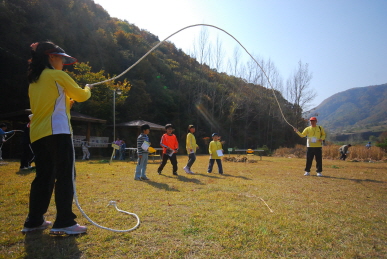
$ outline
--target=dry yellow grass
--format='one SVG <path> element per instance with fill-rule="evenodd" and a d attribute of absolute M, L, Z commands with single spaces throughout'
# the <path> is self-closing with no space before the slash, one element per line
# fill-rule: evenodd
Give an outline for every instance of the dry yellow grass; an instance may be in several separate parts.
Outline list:
<path fill-rule="evenodd" d="M 387 154 L 381 148 L 377 147 L 373 147 L 370 149 L 368 149 L 363 146 L 353 146 L 348 149 L 349 153 L 347 156 L 347 160 L 355 161 L 387 161 Z M 302 158 L 306 156 L 306 147 L 303 145 L 297 145 L 293 148 L 280 148 L 275 151 L 274 156 L 285 157 L 293 157 Z M 339 151 L 340 145 L 328 145 L 323 147 L 323 159 L 340 159 L 340 153 Z"/>
<path fill-rule="evenodd" d="M 79 236 L 51 237 L 48 230 L 26 235 L 20 233 L 27 211 L 29 187 L 35 173 L 18 171 L 19 163 L 10 161 L 0 167 L 2 177 L 0 214 L 1 218 L 0 257 L 5 258 L 294 258 L 387 258 L 387 184 L 386 163 L 372 163 L 331 160 L 324 159 L 324 177 L 303 177 L 304 159 L 293 158 L 265 157 L 256 163 L 245 163 L 223 162 L 225 175 L 217 174 L 216 165 L 213 174 L 207 174 L 208 156 L 199 156 L 193 167 L 194 175 L 184 174 L 182 168 L 188 158 L 181 156 L 179 160 L 179 177 L 173 176 L 171 167 L 168 163 L 162 175 L 156 174 L 157 164 L 148 164 L 150 181 L 133 181 L 135 163 L 115 161 L 112 165 L 95 161 L 77 161 L 77 189 L 81 206 L 93 220 L 104 226 L 125 229 L 135 226 L 135 219 L 106 206 L 110 200 L 117 200 L 120 209 L 138 214 L 142 223 L 137 231 L 126 233 L 114 233 L 94 227 L 74 208 L 79 223 L 89 226 L 88 234 Z M 54 220 L 55 208 L 52 203 L 47 214 L 47 220 Z M 274 211 L 272 213 L 260 198 Z"/>

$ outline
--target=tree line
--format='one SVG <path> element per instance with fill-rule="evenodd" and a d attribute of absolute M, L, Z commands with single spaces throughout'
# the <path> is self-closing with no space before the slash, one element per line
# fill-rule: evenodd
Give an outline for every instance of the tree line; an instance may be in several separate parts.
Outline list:
<path fill-rule="evenodd" d="M 244 64 L 240 61 L 237 48 L 228 63 L 227 69 L 222 68 L 224 63 L 221 42 L 217 40 L 214 45 L 206 39 L 207 31 L 203 30 L 192 52 L 187 54 L 170 42 L 165 42 L 136 66 L 117 81 L 96 86 L 89 101 L 74 105 L 73 109 L 79 112 L 106 120 L 111 124 L 113 120 L 112 113 L 113 91 L 120 88 L 124 94 L 116 96 L 116 123 L 140 119 L 160 124 L 174 123 L 178 136 L 185 136 L 186 128 L 189 124 L 195 124 L 197 128 L 197 136 L 199 140 L 209 136 L 213 132 L 218 132 L 227 143 L 228 147 L 255 148 L 267 145 L 270 149 L 292 146 L 300 140 L 282 118 L 273 94 L 275 94 L 288 121 L 301 128 L 307 125 L 301 114 L 315 94 L 309 87 L 311 76 L 307 65 L 299 61 L 299 66 L 283 88 L 282 80 L 272 61 L 267 61 L 257 58 L 268 75 L 274 89 L 269 86 L 267 80 L 258 66 L 250 62 Z M 28 89 L 26 74 L 30 52 L 29 45 L 34 42 L 50 39 L 80 61 L 74 66 L 68 68 L 68 73 L 82 86 L 88 83 L 99 82 L 119 74 L 134 63 L 159 41 L 158 37 L 124 20 L 113 18 L 99 5 L 90 0 L 3 0 L 0 4 L 0 27 L 3 34 L 0 38 L 1 68 L 1 82 L 0 109 L 1 113 L 15 111 L 29 108 Z"/>

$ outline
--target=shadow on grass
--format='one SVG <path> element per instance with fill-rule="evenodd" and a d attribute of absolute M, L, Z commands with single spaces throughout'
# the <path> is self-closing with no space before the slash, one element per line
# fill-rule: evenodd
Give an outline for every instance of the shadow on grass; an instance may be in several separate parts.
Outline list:
<path fill-rule="evenodd" d="M 141 181 L 148 184 L 154 187 L 168 191 L 180 192 L 178 191 L 180 190 L 170 187 L 168 184 L 155 182 L 151 180 L 146 180 L 148 181 Z"/>
<path fill-rule="evenodd" d="M 204 174 L 197 173 L 194 175 L 198 175 L 207 177 L 211 178 L 215 178 L 219 179 L 220 178 L 219 176 L 221 176 L 221 174 L 215 173 L 216 174 L 212 173 L 208 173 Z M 220 175 L 218 176 L 216 175 Z"/>
<path fill-rule="evenodd" d="M 103 163 L 106 164 L 110 162 L 110 160 L 100 160 L 96 161 L 84 160 L 77 160 L 76 163 L 82 163 L 95 164 L 99 164 Z"/>
<path fill-rule="evenodd" d="M 355 179 L 339 177 L 329 176 L 322 176 L 322 178 L 328 178 L 344 180 L 348 180 L 360 183 L 362 182 L 366 182 L 381 183 L 386 183 L 383 181 L 381 181 L 369 179 Z"/>
<path fill-rule="evenodd" d="M 205 174 L 196 174 L 194 175 L 206 176 L 204 177 L 215 178 L 219 179 L 222 178 L 218 176 L 223 176 L 230 177 L 239 178 L 247 180 L 251 180 L 253 179 L 242 176 L 237 176 L 229 174 L 225 174 L 213 173 L 209 173 Z"/>
<path fill-rule="evenodd" d="M 32 173 L 36 173 L 36 169 L 34 168 L 32 169 L 30 169 L 20 170 L 16 172 L 17 175 L 21 175 L 23 176 L 28 175 Z"/>
<path fill-rule="evenodd" d="M 240 178 L 246 180 L 253 180 L 250 178 L 242 176 L 238 176 L 227 174 L 222 174 L 225 176 L 229 177 Z"/>
<path fill-rule="evenodd" d="M 193 178 L 188 178 L 184 176 L 180 175 L 178 176 L 178 180 L 185 182 L 190 182 L 201 185 L 204 185 L 204 182 L 203 184 L 200 180 Z"/>
<path fill-rule="evenodd" d="M 82 252 L 79 250 L 76 239 L 77 239 L 78 235 L 63 236 L 52 236 L 42 231 L 35 231 L 30 233 L 26 233 L 24 243 L 25 247 L 26 257 L 24 258 L 68 258 L 77 259 L 82 257 Z"/>

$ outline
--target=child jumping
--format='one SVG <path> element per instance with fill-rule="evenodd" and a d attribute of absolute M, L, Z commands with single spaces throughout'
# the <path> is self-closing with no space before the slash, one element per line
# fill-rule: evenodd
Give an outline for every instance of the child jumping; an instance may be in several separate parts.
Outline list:
<path fill-rule="evenodd" d="M 173 124 L 168 124 L 165 126 L 166 132 L 162 137 L 160 143 L 163 149 L 162 163 L 160 165 L 158 169 L 158 174 L 160 175 L 161 174 L 163 169 L 166 164 L 168 159 L 170 160 L 173 167 L 173 175 L 178 175 L 177 170 L 178 170 L 176 153 L 178 152 L 178 141 L 175 135 L 172 133 L 174 129 L 172 125 Z"/>
<path fill-rule="evenodd" d="M 146 175 L 146 170 L 148 159 L 149 152 L 147 148 L 145 147 L 148 146 L 148 148 L 150 144 L 148 135 L 150 131 L 150 126 L 147 124 L 141 125 L 141 129 L 142 133 L 138 136 L 137 141 L 138 162 L 135 171 L 135 175 L 134 180 L 149 180 Z M 148 145 L 144 145 L 144 142 L 148 142 Z"/>
<path fill-rule="evenodd" d="M 186 146 L 188 157 L 188 161 L 187 165 L 183 168 L 186 173 L 190 174 L 194 174 L 195 173 L 191 171 L 191 168 L 196 159 L 195 151 L 199 148 L 197 144 L 196 143 L 196 139 L 194 135 L 195 131 L 195 126 L 193 125 L 189 125 L 188 128 L 188 133 L 186 139 Z"/>
<path fill-rule="evenodd" d="M 223 156 L 223 152 L 222 145 L 219 141 L 219 136 L 217 133 L 213 133 L 212 135 L 213 141 L 210 142 L 209 147 L 209 153 L 210 155 L 209 164 L 208 168 L 207 173 L 211 173 L 213 168 L 214 162 L 216 161 L 218 166 L 218 170 L 219 174 L 223 174 L 222 162 L 221 161 L 220 157 Z"/>

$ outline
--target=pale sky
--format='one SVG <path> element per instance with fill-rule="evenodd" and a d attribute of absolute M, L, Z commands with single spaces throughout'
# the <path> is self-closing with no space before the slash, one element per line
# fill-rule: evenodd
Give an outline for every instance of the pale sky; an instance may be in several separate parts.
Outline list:
<path fill-rule="evenodd" d="M 162 40 L 180 29 L 189 25 L 204 23 L 209 24 L 222 28 L 239 40 L 254 57 L 261 57 L 266 61 L 270 59 L 276 67 L 285 85 L 287 80 L 296 70 L 299 61 L 309 64 L 309 71 L 313 76 L 310 85 L 317 93 L 317 97 L 312 103 L 312 107 L 319 104 L 328 97 L 351 88 L 382 84 L 387 83 L 387 0 L 224 0 L 138 0 L 134 1 L 124 0 L 93 0 L 99 4 L 112 16 L 128 22 L 148 31 L 157 36 Z M 188 54 L 193 53 L 193 46 L 198 37 L 201 28 L 195 27 L 186 30 L 168 39 Z M 233 39 L 218 30 L 208 27 L 208 32 L 213 41 L 219 36 L 222 42 L 222 49 L 231 57 L 237 44 Z M 240 50 L 242 58 L 249 58 Z"/>

